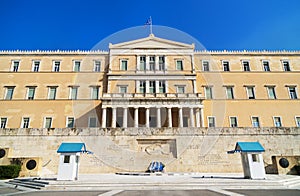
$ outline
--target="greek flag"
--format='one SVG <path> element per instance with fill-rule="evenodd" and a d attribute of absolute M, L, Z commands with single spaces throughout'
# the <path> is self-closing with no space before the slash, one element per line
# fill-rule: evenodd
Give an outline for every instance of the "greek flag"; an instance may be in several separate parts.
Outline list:
<path fill-rule="evenodd" d="M 144 25 L 152 25 L 152 22 L 151 15 L 147 20 Z"/>

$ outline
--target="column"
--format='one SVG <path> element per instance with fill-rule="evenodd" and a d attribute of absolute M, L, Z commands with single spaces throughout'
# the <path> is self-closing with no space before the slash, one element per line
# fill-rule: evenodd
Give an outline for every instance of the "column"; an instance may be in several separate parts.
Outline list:
<path fill-rule="evenodd" d="M 156 80 L 155 83 L 155 92 L 156 94 L 159 93 L 159 80 Z"/>
<path fill-rule="evenodd" d="M 203 108 L 200 108 L 201 118 L 201 127 L 204 127 L 204 113 Z"/>
<path fill-rule="evenodd" d="M 146 80 L 145 83 L 146 83 L 145 86 L 146 89 L 145 90 L 146 93 L 149 93 L 149 80 Z"/>
<path fill-rule="evenodd" d="M 194 127 L 195 127 L 194 116 L 194 111 L 193 113 L 194 108 L 190 108 L 190 121 L 191 125 L 189 126 Z"/>
<path fill-rule="evenodd" d="M 157 54 L 155 57 L 155 70 L 158 71 L 159 69 L 159 57 Z"/>
<path fill-rule="evenodd" d="M 106 117 L 107 113 L 107 109 L 106 108 L 102 108 L 102 128 L 106 128 L 106 119 L 107 115 Z"/>
<path fill-rule="evenodd" d="M 128 108 L 123 108 L 123 127 L 126 128 L 127 128 L 127 120 Z"/>
<path fill-rule="evenodd" d="M 197 87 L 196 80 L 193 80 L 193 93 L 197 93 Z"/>
<path fill-rule="evenodd" d="M 146 121 L 145 125 L 147 128 L 150 127 L 150 121 L 149 123 L 150 115 L 150 109 L 148 108 L 146 108 L 145 115 L 145 123 Z"/>
<path fill-rule="evenodd" d="M 196 108 L 196 127 L 200 127 L 201 120 L 200 119 L 200 109 L 198 108 Z"/>
<path fill-rule="evenodd" d="M 112 108 L 112 123 L 111 127 L 114 128 L 116 128 L 116 122 L 117 108 L 113 107 L 115 108 Z"/>
<path fill-rule="evenodd" d="M 136 70 L 139 71 L 140 69 L 140 56 L 136 55 L 138 56 L 136 56 L 137 60 Z"/>
<path fill-rule="evenodd" d="M 138 120 L 139 122 L 138 117 L 138 108 L 134 108 L 134 127 L 138 128 L 138 123 L 139 125 Z"/>
<path fill-rule="evenodd" d="M 168 112 L 168 127 L 170 127 L 171 129 L 172 125 L 172 110 L 171 109 L 173 108 L 167 108 Z"/>
<path fill-rule="evenodd" d="M 148 56 L 146 56 L 146 71 L 149 71 L 149 65 L 150 57 Z"/>
<path fill-rule="evenodd" d="M 140 81 L 136 80 L 136 86 L 135 93 L 140 93 L 139 87 L 140 83 Z"/>
<path fill-rule="evenodd" d="M 178 122 L 178 127 L 181 128 L 183 127 L 183 109 L 182 108 L 178 108 L 178 120 L 179 124 Z"/>
<path fill-rule="evenodd" d="M 157 108 L 157 127 L 160 128 L 161 128 L 161 108 Z"/>

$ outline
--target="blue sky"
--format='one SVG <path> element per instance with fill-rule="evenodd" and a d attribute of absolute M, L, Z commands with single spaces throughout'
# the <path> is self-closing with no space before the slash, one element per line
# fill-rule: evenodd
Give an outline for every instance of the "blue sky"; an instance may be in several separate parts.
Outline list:
<path fill-rule="evenodd" d="M 96 0 L 0 0 L 0 49 L 4 50 L 19 49 L 23 50 L 42 49 L 91 49 L 101 40 L 114 33 L 127 28 L 144 25 L 149 16 L 152 16 L 153 24 L 175 28 L 192 36 L 204 45 L 208 50 L 241 50 L 245 49 L 252 50 L 266 49 L 271 50 L 300 50 L 300 0 L 192 0 L 177 1 L 173 0 L 108 0 L 104 1 Z"/>

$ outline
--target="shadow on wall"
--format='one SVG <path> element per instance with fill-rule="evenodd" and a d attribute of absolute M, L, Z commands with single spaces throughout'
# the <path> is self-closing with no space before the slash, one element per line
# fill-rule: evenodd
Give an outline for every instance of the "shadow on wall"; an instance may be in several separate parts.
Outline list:
<path fill-rule="evenodd" d="M 300 175 L 300 156 L 272 156 L 272 164 L 266 166 L 265 169 L 267 174 L 283 174 L 296 175 Z"/>

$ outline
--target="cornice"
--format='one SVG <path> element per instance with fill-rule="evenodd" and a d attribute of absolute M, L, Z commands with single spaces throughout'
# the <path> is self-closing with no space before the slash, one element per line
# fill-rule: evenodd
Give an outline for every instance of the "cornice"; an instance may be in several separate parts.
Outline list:
<path fill-rule="evenodd" d="M 82 55 L 102 54 L 106 54 L 106 55 L 110 52 L 103 50 L 0 50 L 0 55 L 39 55 L 66 55 L 64 54 L 71 55 L 69 54 Z"/>

